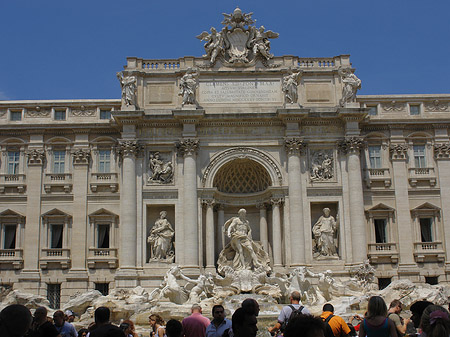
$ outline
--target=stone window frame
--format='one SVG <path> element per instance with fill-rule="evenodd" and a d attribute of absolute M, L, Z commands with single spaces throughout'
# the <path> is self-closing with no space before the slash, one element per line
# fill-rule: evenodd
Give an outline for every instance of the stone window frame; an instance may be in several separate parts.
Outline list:
<path fill-rule="evenodd" d="M 118 166 L 117 168 L 118 163 L 117 156 L 114 150 L 114 147 L 117 141 L 112 138 L 106 138 L 102 137 L 96 139 L 91 142 L 91 151 L 93 156 L 92 165 L 91 169 L 92 173 L 118 173 Z M 110 172 L 99 172 L 99 162 L 100 158 L 99 155 L 101 150 L 110 150 Z"/>
<path fill-rule="evenodd" d="M 430 203 L 426 202 L 410 210 L 413 224 L 415 242 L 422 242 L 421 237 L 420 218 L 432 218 L 432 242 L 441 242 L 436 239 L 443 238 L 443 232 L 441 218 L 441 209 Z"/>
<path fill-rule="evenodd" d="M 106 209 L 102 208 L 88 215 L 90 227 L 90 231 L 88 239 L 88 243 L 90 248 L 99 248 L 98 245 L 98 229 L 99 225 L 109 225 L 109 247 L 104 249 L 118 249 L 117 239 L 118 235 L 119 215 L 116 214 Z"/>
<path fill-rule="evenodd" d="M 365 169 L 371 169 L 370 162 L 369 146 L 380 146 L 381 163 L 381 167 L 377 169 L 390 169 L 389 145 L 389 140 L 386 135 L 377 133 L 372 133 L 365 136 L 366 145 L 364 151 Z"/>
<path fill-rule="evenodd" d="M 108 120 L 106 121 L 112 120 L 112 112 L 115 111 L 114 107 L 98 107 L 98 118 L 101 120 Z M 109 118 L 102 118 L 102 112 L 109 112 L 110 115 Z"/>
<path fill-rule="evenodd" d="M 72 167 L 70 158 L 71 154 L 71 150 L 73 145 L 73 142 L 66 138 L 52 138 L 46 142 L 45 149 L 48 155 L 48 163 L 46 166 L 46 173 L 65 174 L 72 173 Z M 59 151 L 61 150 L 65 150 L 64 163 L 64 172 L 60 173 L 54 173 L 54 151 Z"/>
<path fill-rule="evenodd" d="M 52 108 L 52 116 L 54 121 L 67 121 L 68 117 L 68 110 L 70 110 L 66 107 L 62 107 L 60 108 Z M 57 118 L 57 113 L 60 112 L 64 112 L 64 119 Z"/>
<path fill-rule="evenodd" d="M 415 102 L 408 102 L 407 107 L 408 105 L 408 114 L 411 116 L 421 116 L 423 113 L 423 103 Z M 412 114 L 411 107 L 414 107 L 418 107 L 418 113 L 416 113 Z"/>
<path fill-rule="evenodd" d="M 48 249 L 70 249 L 71 243 L 71 234 L 72 220 L 72 216 L 56 208 L 55 208 L 41 215 L 42 219 L 42 236 L 43 243 L 42 247 Z M 61 224 L 63 225 L 63 229 L 62 248 L 51 248 L 51 231 L 52 225 L 59 225 Z"/>
<path fill-rule="evenodd" d="M 18 108 L 11 108 L 9 109 L 8 110 L 8 121 L 13 122 L 19 122 L 23 121 L 24 117 L 24 109 Z M 20 113 L 20 119 L 12 119 L 14 114 L 18 114 L 16 113 Z"/>
<path fill-rule="evenodd" d="M 23 239 L 24 241 L 24 234 L 26 219 L 27 218 L 23 215 L 10 209 L 8 209 L 0 213 L 0 250 L 6 249 L 8 248 L 4 248 L 4 232 L 5 226 L 10 225 L 15 225 L 16 227 L 15 250 L 23 249 L 24 244 Z"/>
<path fill-rule="evenodd" d="M 365 211 L 370 229 L 370 243 L 376 243 L 375 223 L 374 219 L 386 219 L 386 237 L 387 243 L 396 243 L 394 230 L 396 222 L 395 219 L 395 209 L 382 203 L 380 203 Z"/>
<path fill-rule="evenodd" d="M 408 146 L 408 158 L 409 158 L 407 163 L 409 168 L 415 168 L 414 145 L 424 145 L 425 155 L 425 168 L 435 168 L 435 163 L 434 161 L 432 147 L 433 149 L 433 137 L 429 134 L 422 132 L 414 132 L 406 137 L 406 142 Z"/>
<path fill-rule="evenodd" d="M 18 172 L 13 175 L 25 174 L 25 170 L 26 158 L 25 152 L 26 146 L 23 140 L 14 138 L 11 139 L 7 139 L 0 144 L 0 150 L 2 154 L 2 158 L 1 161 L 2 165 L 0 172 L 1 174 L 10 175 L 8 172 L 8 158 L 9 152 L 14 151 L 19 152 L 19 159 Z"/>

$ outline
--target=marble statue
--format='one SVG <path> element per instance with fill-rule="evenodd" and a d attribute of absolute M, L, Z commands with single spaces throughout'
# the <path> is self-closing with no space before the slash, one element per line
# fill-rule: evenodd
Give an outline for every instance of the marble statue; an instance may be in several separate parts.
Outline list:
<path fill-rule="evenodd" d="M 198 86 L 198 73 L 196 70 L 189 67 L 186 72 L 181 79 L 179 87 L 180 87 L 179 96 L 182 96 L 182 106 L 187 105 L 185 104 L 192 105 L 196 105 L 196 90 Z"/>
<path fill-rule="evenodd" d="M 352 73 L 351 69 L 345 68 L 341 68 L 343 69 L 339 69 L 339 74 L 341 77 L 344 85 L 342 93 L 342 97 L 340 101 L 340 106 L 344 107 L 346 103 L 350 103 L 356 101 L 356 96 L 357 90 L 361 89 L 361 80 L 357 76 Z"/>
<path fill-rule="evenodd" d="M 252 49 L 255 56 L 259 54 L 267 60 L 271 59 L 274 55 L 270 53 L 270 43 L 269 39 L 277 38 L 280 35 L 271 31 L 265 31 L 265 27 L 262 26 L 258 29 L 253 26 L 250 32 L 249 45 Z"/>
<path fill-rule="evenodd" d="M 150 232 L 147 240 L 151 247 L 151 254 L 150 261 L 158 261 L 173 262 L 174 258 L 173 242 L 172 242 L 174 235 L 174 231 L 169 221 L 166 219 L 167 213 L 166 211 L 161 211 L 160 216 L 156 221 Z"/>
<path fill-rule="evenodd" d="M 320 181 L 329 180 L 334 177 L 333 156 L 332 151 L 321 150 L 319 151 L 311 151 L 311 165 L 310 172 L 311 180 L 316 181 Z"/>
<path fill-rule="evenodd" d="M 283 93 L 284 91 L 285 103 L 291 103 L 289 104 L 297 103 L 298 99 L 298 90 L 297 88 L 299 83 L 300 77 L 300 73 L 297 69 L 297 71 L 290 72 L 289 74 L 283 77 L 282 88 Z"/>
<path fill-rule="evenodd" d="M 323 214 L 314 225 L 312 229 L 316 243 L 316 252 L 321 256 L 337 256 L 337 247 L 335 242 L 335 238 L 337 227 L 335 219 L 330 213 L 330 208 L 323 208 Z"/>
<path fill-rule="evenodd" d="M 369 260 L 365 260 L 363 263 L 352 268 L 351 273 L 352 276 L 363 289 L 368 290 L 373 290 L 373 288 L 378 289 L 375 280 L 375 268 L 370 264 Z"/>
<path fill-rule="evenodd" d="M 150 153 L 149 163 L 151 174 L 149 178 L 149 182 L 156 182 L 165 184 L 173 182 L 173 173 L 174 175 L 172 163 L 173 162 L 169 161 L 165 162 L 162 160 L 159 152 Z"/>
<path fill-rule="evenodd" d="M 123 72 L 119 72 L 117 73 L 117 77 L 119 80 L 121 85 L 122 91 L 122 103 L 126 105 L 128 108 L 128 106 L 132 106 L 136 107 L 137 106 L 136 101 L 136 93 L 137 85 L 136 87 L 137 80 L 135 76 L 124 76 Z"/>
<path fill-rule="evenodd" d="M 253 12 L 249 13 L 242 13 L 241 9 L 237 7 L 232 14 L 223 13 L 224 19 L 222 22 L 223 25 L 227 26 L 231 29 L 239 28 L 244 30 L 244 26 L 248 26 L 254 24 L 255 22 L 251 17 L 253 14 Z"/>
<path fill-rule="evenodd" d="M 196 37 L 203 41 L 207 41 L 204 46 L 206 53 L 203 57 L 205 58 L 209 58 L 211 65 L 215 64 L 217 56 L 221 55 L 224 50 L 224 41 L 223 37 L 222 32 L 219 32 L 213 27 L 210 28 L 211 34 L 205 31 L 201 34 Z"/>
<path fill-rule="evenodd" d="M 270 271 L 269 263 L 271 263 L 267 254 L 259 243 L 253 241 L 251 233 L 251 228 L 246 217 L 246 209 L 240 209 L 238 213 L 238 217 L 234 217 L 228 220 L 224 225 L 224 229 L 230 239 L 230 241 L 220 253 L 218 261 L 218 272 L 223 275 L 225 266 L 229 266 L 238 271 L 241 270 L 254 270 L 260 268 Z"/>
<path fill-rule="evenodd" d="M 288 280 L 289 284 L 288 293 L 292 293 L 292 291 L 297 291 L 300 293 L 302 302 L 310 304 L 316 303 L 318 299 L 316 290 L 313 286 L 308 278 L 314 277 L 316 276 L 305 267 L 298 267 L 291 272 Z"/>
<path fill-rule="evenodd" d="M 168 298 L 172 302 L 178 304 L 183 304 L 188 300 L 189 296 L 189 292 L 180 284 L 179 280 L 182 276 L 181 268 L 177 265 L 172 267 L 167 271 L 163 281 L 159 288 L 155 289 L 150 295 L 150 302 L 157 303 L 164 298 Z"/>
<path fill-rule="evenodd" d="M 188 303 L 199 303 L 204 300 L 213 296 L 214 292 L 214 283 L 212 275 L 210 273 L 206 274 L 200 274 L 198 278 L 194 280 L 188 277 L 181 273 L 180 274 L 181 278 L 187 282 L 184 288 L 189 292 L 189 296 L 187 302 Z"/>

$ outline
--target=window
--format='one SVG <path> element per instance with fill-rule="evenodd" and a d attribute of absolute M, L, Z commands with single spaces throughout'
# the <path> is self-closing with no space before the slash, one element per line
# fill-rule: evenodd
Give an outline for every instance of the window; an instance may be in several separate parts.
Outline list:
<path fill-rule="evenodd" d="M 15 249 L 16 247 L 16 225 L 4 225 L 3 230 L 3 249 Z"/>
<path fill-rule="evenodd" d="M 95 290 L 96 290 L 102 293 L 103 296 L 107 296 L 109 293 L 109 283 L 95 283 Z"/>
<path fill-rule="evenodd" d="M 98 231 L 97 248 L 110 248 L 110 225 L 108 224 L 99 224 L 98 227 Z"/>
<path fill-rule="evenodd" d="M 10 114 L 10 120 L 13 121 L 21 121 L 22 119 L 22 111 L 11 111 Z"/>
<path fill-rule="evenodd" d="M 378 282 L 379 290 L 385 289 L 391 282 L 391 278 L 378 278 Z"/>
<path fill-rule="evenodd" d="M 63 150 L 55 150 L 57 151 L 53 151 L 53 173 L 64 173 L 65 171 L 65 151 Z"/>
<path fill-rule="evenodd" d="M 379 145 L 375 145 L 377 146 L 369 146 L 369 154 L 370 168 L 381 168 L 382 164 L 381 159 L 381 146 Z"/>
<path fill-rule="evenodd" d="M 48 299 L 50 303 L 50 307 L 53 309 L 58 309 L 61 307 L 60 306 L 61 284 L 47 284 L 47 299 Z"/>
<path fill-rule="evenodd" d="M 57 120 L 66 120 L 66 110 L 55 110 L 54 115 L 54 119 Z"/>
<path fill-rule="evenodd" d="M 421 218 L 419 219 L 420 225 L 421 242 L 433 242 L 432 223 L 433 223 L 432 218 Z"/>
<path fill-rule="evenodd" d="M 438 277 L 434 276 L 436 277 L 425 277 L 425 282 L 428 284 L 433 285 L 437 285 L 438 283 Z"/>
<path fill-rule="evenodd" d="M 110 172 L 111 152 L 110 150 L 100 150 L 99 153 L 99 172 L 102 173 L 108 173 Z"/>
<path fill-rule="evenodd" d="M 111 119 L 111 111 L 109 110 L 100 110 L 100 119 L 107 120 Z"/>
<path fill-rule="evenodd" d="M 374 219 L 375 233 L 376 243 L 387 243 L 386 229 L 387 225 L 387 219 Z"/>
<path fill-rule="evenodd" d="M 372 116 L 377 115 L 377 106 L 368 106 L 369 109 L 368 114 L 368 115 Z"/>
<path fill-rule="evenodd" d="M 63 242 L 63 225 L 61 224 L 52 224 L 51 226 L 50 239 L 50 248 L 56 248 L 54 249 L 62 248 Z"/>
<path fill-rule="evenodd" d="M 415 168 L 425 168 L 426 166 L 425 149 L 425 145 L 415 145 L 413 146 L 414 158 L 414 162 Z"/>
<path fill-rule="evenodd" d="M 9 174 L 14 175 L 19 173 L 19 164 L 20 152 L 18 151 L 8 151 L 7 162 L 7 174 Z"/>
<path fill-rule="evenodd" d="M 420 115 L 420 105 L 410 105 L 410 115 Z"/>

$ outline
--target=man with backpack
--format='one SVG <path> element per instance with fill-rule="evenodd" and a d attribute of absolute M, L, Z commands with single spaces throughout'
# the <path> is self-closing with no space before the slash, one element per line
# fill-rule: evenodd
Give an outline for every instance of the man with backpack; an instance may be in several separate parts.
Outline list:
<path fill-rule="evenodd" d="M 320 316 L 324 322 L 328 324 L 331 327 L 334 337 L 344 337 L 348 336 L 351 331 L 346 322 L 339 316 L 334 315 L 334 308 L 332 304 L 328 303 L 323 306 L 323 312 Z"/>
<path fill-rule="evenodd" d="M 311 315 L 310 311 L 302 305 L 300 301 L 301 297 L 299 291 L 293 291 L 290 296 L 290 305 L 283 307 L 278 317 L 278 322 L 272 327 L 268 329 L 273 336 L 279 329 L 283 332 L 290 319 L 299 315 Z"/>

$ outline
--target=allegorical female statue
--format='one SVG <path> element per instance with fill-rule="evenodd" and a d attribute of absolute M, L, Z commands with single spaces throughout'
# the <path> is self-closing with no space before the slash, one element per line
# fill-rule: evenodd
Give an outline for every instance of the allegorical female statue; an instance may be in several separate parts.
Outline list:
<path fill-rule="evenodd" d="M 238 217 L 234 217 L 228 220 L 224 225 L 224 229 L 230 239 L 230 241 L 221 252 L 218 259 L 218 270 L 220 274 L 224 274 L 224 267 L 228 266 L 237 271 L 240 270 L 250 270 L 263 269 L 270 272 L 270 262 L 268 254 L 263 249 L 261 245 L 252 239 L 251 228 L 246 217 L 246 209 L 240 209 L 238 213 Z"/>
<path fill-rule="evenodd" d="M 166 219 L 167 213 L 166 211 L 160 211 L 160 217 L 156 221 L 150 232 L 147 240 L 151 247 L 151 255 L 150 260 L 156 261 L 160 261 L 173 262 L 174 255 L 172 239 L 173 241 L 174 231 L 169 221 Z"/>
<path fill-rule="evenodd" d="M 333 216 L 331 216 L 329 208 L 323 208 L 323 214 L 314 225 L 312 229 L 316 243 L 316 248 L 318 253 L 323 256 L 337 256 L 337 247 L 335 243 L 335 236 L 337 228 L 336 222 Z"/>

